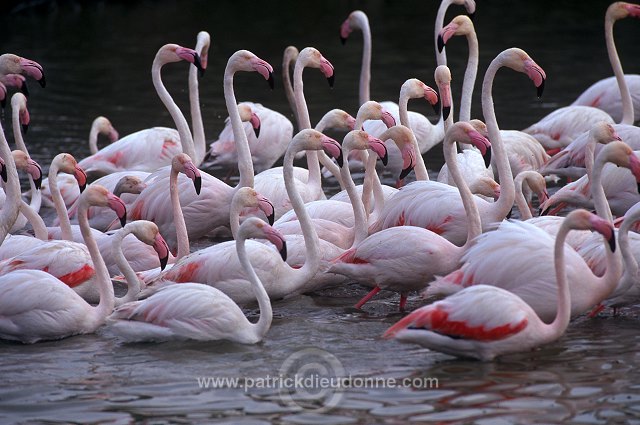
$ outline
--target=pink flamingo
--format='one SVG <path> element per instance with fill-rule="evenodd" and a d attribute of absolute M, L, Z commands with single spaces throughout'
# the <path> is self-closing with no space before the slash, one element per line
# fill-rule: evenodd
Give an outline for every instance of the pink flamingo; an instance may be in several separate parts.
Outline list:
<path fill-rule="evenodd" d="M 614 2 L 608 8 L 605 15 L 605 37 L 609 59 L 613 68 L 614 76 L 600 80 L 588 87 L 571 105 L 583 105 L 595 107 L 604 110 L 616 121 L 629 125 L 633 125 L 634 120 L 633 116 L 640 116 L 640 75 L 632 74 L 624 74 L 615 44 L 613 33 L 613 27 L 616 21 L 628 17 L 640 17 L 640 5 L 623 2 Z"/>
<path fill-rule="evenodd" d="M 451 4 L 454 4 L 464 6 L 468 15 L 472 19 L 475 14 L 476 4 L 474 0 L 442 0 L 438 9 L 434 26 L 434 35 L 436 62 L 436 66 L 447 65 L 447 59 L 446 50 L 439 41 L 439 35 L 442 30 L 444 23 L 444 19 L 446 15 L 447 11 Z"/>
<path fill-rule="evenodd" d="M 474 358 L 487 361 L 506 354 L 526 351 L 541 345 L 551 343 L 561 337 L 569 324 L 571 313 L 571 297 L 574 293 L 570 291 L 565 260 L 570 251 L 565 249 L 564 238 L 571 229 L 593 229 L 603 234 L 615 246 L 613 230 L 610 223 L 584 210 L 577 210 L 570 213 L 555 241 L 552 261 L 555 265 L 554 294 L 548 302 L 555 305 L 551 323 L 542 320 L 534 309 L 522 298 L 513 293 L 495 286 L 483 285 L 472 286 L 440 301 L 417 309 L 388 329 L 383 338 L 393 338 L 402 342 L 415 343 L 433 350 L 456 356 Z M 492 282 L 491 276 L 487 282 Z"/>
<path fill-rule="evenodd" d="M 234 136 L 238 151 L 240 180 L 237 186 L 233 187 L 211 175 L 202 172 L 202 192 L 199 196 L 185 186 L 193 184 L 187 179 L 178 179 L 178 190 L 183 213 L 186 219 L 189 239 L 194 240 L 206 235 L 210 231 L 219 227 L 229 227 L 229 211 L 231 199 L 240 187 L 253 186 L 254 180 L 252 163 L 246 137 L 240 118 L 233 88 L 234 75 L 240 71 L 257 72 L 272 84 L 272 66 L 249 51 L 241 50 L 234 53 L 229 59 L 225 70 L 224 87 L 226 104 L 234 129 Z M 146 180 L 147 186 L 131 205 L 130 212 L 130 219 L 145 219 L 155 222 L 174 253 L 178 245 L 172 210 L 167 205 L 170 170 L 166 167 L 154 173 Z M 189 137 L 188 130 L 183 137 Z"/>
<path fill-rule="evenodd" d="M 10 53 L 6 53 L 0 56 L 0 76 L 5 76 L 8 74 L 20 74 L 35 79 L 43 89 L 46 85 L 46 81 L 43 68 L 41 65 L 34 61 Z"/>
<path fill-rule="evenodd" d="M 415 181 L 404 187 L 386 203 L 377 220 L 369 228 L 370 234 L 389 227 L 408 224 L 434 231 L 458 246 L 465 243 L 467 232 L 467 220 L 459 193 L 455 188 L 441 183 L 425 181 Z M 499 179 L 501 183 L 500 196 L 496 202 L 490 203 L 477 198 L 483 229 L 487 229 L 491 224 L 503 220 L 513 207 L 515 192 L 513 178 L 495 116 L 492 93 L 493 80 L 499 68 L 506 66 L 523 73 L 533 80 L 540 95 L 544 86 L 545 73 L 522 49 L 512 48 L 500 53 L 491 63 L 485 74 L 482 99 L 483 113 L 487 120 L 487 128 L 498 170 Z"/>
<path fill-rule="evenodd" d="M 239 262 L 250 283 L 253 294 L 260 308 L 260 317 L 256 323 L 251 323 L 245 316 L 241 308 L 230 298 L 218 289 L 198 283 L 186 283 L 179 285 L 170 285 L 148 298 L 119 306 L 108 318 L 108 331 L 127 340 L 163 340 L 170 339 L 227 340 L 247 344 L 253 344 L 262 340 L 270 328 L 272 320 L 272 309 L 269 297 L 253 266 L 245 246 L 246 238 L 263 238 L 268 240 L 284 252 L 286 248 L 284 238 L 274 229 L 258 218 L 250 217 L 239 228 L 238 239 L 234 242 Z"/>
<path fill-rule="evenodd" d="M 106 267 L 101 257 L 87 221 L 82 213 L 80 224 L 85 241 L 96 269 L 97 281 L 101 299 L 97 306 L 90 305 L 65 284 L 53 276 L 40 270 L 18 270 L 0 277 L 0 313 L 3 319 L 0 325 L 0 338 L 20 341 L 24 343 L 32 343 L 42 340 L 59 339 L 78 334 L 92 333 L 105 322 L 106 318 L 114 309 L 114 292 Z M 91 205 L 111 206 L 123 216 L 124 212 L 122 202 L 103 188 L 95 186 L 87 190 L 82 196 L 84 201 L 81 207 L 83 212 Z"/>
<path fill-rule="evenodd" d="M 0 82 L 5 88 L 5 97 L 6 95 L 6 87 L 14 87 L 18 89 L 24 96 L 29 96 L 29 92 L 25 77 L 20 74 L 4 74 L 0 76 Z M 2 106 L 4 109 L 4 102 Z"/>
<path fill-rule="evenodd" d="M 359 281 L 375 283 L 374 289 L 356 304 L 354 308 L 360 308 L 382 289 L 397 291 L 401 293 L 400 310 L 404 310 L 408 292 L 421 289 L 435 276 L 447 273 L 455 269 L 462 255 L 471 245 L 473 241 L 481 232 L 480 218 L 478 208 L 468 187 L 462 178 L 457 168 L 454 141 L 471 143 L 483 152 L 487 152 L 490 147 L 488 140 L 477 132 L 469 123 L 460 122 L 453 125 L 445 135 L 444 150 L 445 158 L 459 188 L 466 215 L 469 219 L 467 240 L 462 247 L 456 246 L 441 236 L 431 231 L 411 226 L 400 226 L 381 231 L 370 236 L 334 260 L 328 272 L 343 274 Z"/>
<path fill-rule="evenodd" d="M 299 218 L 303 232 L 306 250 L 304 264 L 298 268 L 291 267 L 271 248 L 261 243 L 256 242 L 246 245 L 253 264 L 271 299 L 279 299 L 296 292 L 319 272 L 321 255 L 318 236 L 306 211 L 294 180 L 293 161 L 296 153 L 303 150 L 315 150 L 326 149 L 330 155 L 336 157 L 341 155 L 340 145 L 335 141 L 312 129 L 305 129 L 294 136 L 286 153 L 284 163 L 285 181 L 291 200 Z M 148 286 L 142 294 L 147 294 L 171 282 L 196 282 L 216 287 L 237 303 L 243 304 L 255 301 L 255 296 L 235 252 L 233 240 L 211 246 L 185 256 L 174 264 L 168 271 L 159 277 L 146 280 Z M 238 204 L 247 202 L 243 197 L 248 196 L 252 198 L 254 203 L 261 204 L 260 200 L 256 198 L 256 191 L 244 189 L 235 195 L 232 204 L 232 218 L 235 223 L 239 214 Z"/>

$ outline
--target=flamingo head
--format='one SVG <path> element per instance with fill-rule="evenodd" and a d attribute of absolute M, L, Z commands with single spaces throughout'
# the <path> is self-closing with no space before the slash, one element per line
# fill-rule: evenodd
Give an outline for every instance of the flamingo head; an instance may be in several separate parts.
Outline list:
<path fill-rule="evenodd" d="M 326 77 L 330 87 L 333 87 L 335 78 L 333 65 L 316 49 L 312 47 L 306 47 L 299 54 L 298 60 L 296 62 L 296 69 L 300 66 L 316 68 L 320 69 L 324 76 Z"/>
<path fill-rule="evenodd" d="M 8 87 L 14 87 L 18 89 L 24 96 L 28 97 L 29 93 L 28 86 L 26 82 L 26 78 L 20 74 L 7 74 L 0 77 L 0 82 L 4 84 Z"/>
<path fill-rule="evenodd" d="M 50 168 L 50 170 L 53 168 L 65 173 L 74 175 L 79 187 L 81 193 L 84 191 L 87 185 L 87 177 L 86 173 L 83 168 L 79 166 L 75 158 L 71 154 L 67 153 L 62 153 L 57 155 L 54 159 L 52 163 L 55 167 Z"/>
<path fill-rule="evenodd" d="M 482 176 L 477 179 L 473 180 L 469 187 L 470 191 L 474 194 L 485 196 L 492 199 L 497 200 L 500 196 L 500 186 L 493 178 Z"/>
<path fill-rule="evenodd" d="M 194 164 L 191 159 L 187 154 L 182 153 L 175 156 L 172 162 L 172 169 L 184 174 L 192 180 L 195 188 L 196 194 L 200 195 L 201 187 L 201 175 L 199 170 Z"/>
<path fill-rule="evenodd" d="M 343 159 L 342 150 L 340 144 L 335 140 L 324 135 L 322 142 L 322 149 L 330 156 L 336 159 L 337 164 L 341 167 L 343 166 Z"/>
<path fill-rule="evenodd" d="M 24 99 L 24 101 L 19 101 L 20 105 L 17 109 L 18 111 L 19 122 L 21 126 L 23 133 L 26 134 L 28 130 L 30 122 L 30 115 L 26 103 L 26 97 L 21 93 L 15 93 L 12 98 L 12 108 L 14 103 L 14 99 Z"/>
<path fill-rule="evenodd" d="M 125 193 L 139 194 L 147 187 L 146 183 L 136 176 L 132 175 L 125 175 L 118 181 L 113 191 L 113 193 L 119 196 L 120 194 Z"/>
<path fill-rule="evenodd" d="M 267 218 L 270 225 L 273 225 L 275 217 L 275 209 L 273 204 L 270 200 L 263 196 L 259 194 L 257 194 L 258 203 L 258 207 L 263 211 Z"/>
<path fill-rule="evenodd" d="M 252 57 L 250 59 L 250 64 L 253 71 L 257 72 L 261 75 L 267 80 L 269 85 L 271 89 L 275 89 L 274 88 L 273 67 L 267 62 L 259 58 L 251 53 Z"/>
<path fill-rule="evenodd" d="M 0 68 L 5 69 L 7 74 L 21 74 L 35 79 L 44 88 L 46 85 L 46 81 L 43 69 L 41 65 L 34 61 L 13 54 L 7 53 L 0 56 Z"/>
<path fill-rule="evenodd" d="M 254 133 L 257 139 L 259 137 L 261 125 L 261 121 L 259 117 L 253 110 L 249 104 L 245 103 L 238 104 L 238 109 L 240 117 L 242 122 L 249 122 L 252 126 Z"/>
<path fill-rule="evenodd" d="M 176 46 L 172 49 L 177 57 L 177 60 L 172 60 L 175 61 L 184 60 L 194 65 L 198 70 L 198 74 L 201 78 L 203 75 L 205 70 L 202 65 L 199 54 L 195 50 L 185 47 L 174 45 L 171 46 Z"/>
<path fill-rule="evenodd" d="M 572 229 L 583 230 L 592 230 L 601 234 L 608 243 L 611 252 L 615 252 L 616 248 L 615 233 L 613 224 L 607 220 L 600 217 L 584 209 L 572 210 L 566 217 L 563 225 L 568 226 Z"/>
<path fill-rule="evenodd" d="M 167 243 L 159 232 L 155 236 L 154 241 L 152 246 L 158 255 L 161 270 L 164 270 L 168 262 L 169 256 L 170 251 Z"/>
<path fill-rule="evenodd" d="M 445 121 L 448 118 L 451 110 L 451 73 L 449 68 L 445 65 L 439 65 L 434 72 L 435 81 L 440 91 L 440 95 L 439 98 L 442 105 L 442 116 Z"/>
<path fill-rule="evenodd" d="M 636 4 L 623 2 L 619 1 L 611 4 L 607 10 L 606 14 L 606 18 L 612 21 L 623 19 L 627 17 L 631 17 L 640 18 L 640 5 Z"/>
<path fill-rule="evenodd" d="M 12 150 L 12 156 L 16 165 L 16 168 L 27 172 L 31 177 L 34 183 L 35 187 L 39 190 L 41 186 L 42 180 L 42 170 L 40 166 L 37 162 L 33 160 L 24 152 L 20 150 Z"/>
<path fill-rule="evenodd" d="M 527 53 L 520 49 L 516 48 L 506 49 L 503 53 L 508 57 L 505 65 L 515 70 L 516 71 L 525 73 L 534 83 L 537 89 L 537 95 L 539 99 L 542 96 L 546 78 L 546 74 L 542 68 L 534 62 Z"/>
<path fill-rule="evenodd" d="M 607 144 L 613 141 L 622 141 L 622 139 L 613 126 L 609 123 L 602 121 L 593 125 L 590 131 L 590 136 L 598 143 Z"/>
<path fill-rule="evenodd" d="M 387 165 L 388 157 L 387 149 L 383 141 L 370 135 L 366 132 L 362 130 L 351 130 L 345 137 L 343 141 L 343 148 L 349 151 L 356 150 L 363 150 L 370 149 L 380 158 L 385 166 Z"/>
<path fill-rule="evenodd" d="M 287 255 L 286 241 L 283 235 L 277 230 L 257 217 L 249 217 L 241 225 L 238 234 L 244 238 L 257 238 L 266 239 L 274 245 L 280 254 L 283 261 L 286 261 Z M 236 239 L 239 241 L 240 238 Z"/>
<path fill-rule="evenodd" d="M 80 195 L 80 209 L 89 207 L 90 206 L 107 207 L 114 211 L 120 221 L 121 227 L 126 226 L 126 218 L 127 214 L 126 207 L 123 201 L 103 186 L 98 184 L 92 184 Z"/>
<path fill-rule="evenodd" d="M 203 70 L 203 73 L 206 69 L 208 64 L 208 53 L 210 46 L 210 34 L 206 31 L 200 31 L 197 36 L 196 51 L 199 52 L 200 59 L 200 63 Z"/>
<path fill-rule="evenodd" d="M 437 41 L 439 53 L 441 52 L 448 41 L 451 37 L 456 36 L 472 34 L 475 30 L 471 18 L 465 15 L 458 15 L 447 25 L 439 32 Z"/>
<path fill-rule="evenodd" d="M 360 10 L 356 10 L 351 12 L 347 19 L 343 22 L 340 28 L 340 38 L 343 45 L 346 43 L 348 37 L 353 29 L 361 29 L 369 27 L 368 18 L 366 14 Z"/>
<path fill-rule="evenodd" d="M 92 129 L 94 128 L 100 134 L 106 135 L 111 143 L 117 141 L 119 137 L 119 134 L 110 121 L 106 117 L 100 116 L 95 118 L 92 124 Z"/>

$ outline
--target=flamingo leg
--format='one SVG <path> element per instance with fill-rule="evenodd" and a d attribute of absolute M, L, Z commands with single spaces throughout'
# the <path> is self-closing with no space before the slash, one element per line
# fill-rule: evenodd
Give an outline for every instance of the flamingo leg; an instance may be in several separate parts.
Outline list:
<path fill-rule="evenodd" d="M 405 293 L 401 293 L 400 297 L 399 310 L 400 312 L 404 312 L 407 301 L 407 294 Z"/>
<path fill-rule="evenodd" d="M 359 309 L 366 303 L 381 290 L 381 288 L 376 286 L 357 303 L 354 307 L 354 308 Z"/>

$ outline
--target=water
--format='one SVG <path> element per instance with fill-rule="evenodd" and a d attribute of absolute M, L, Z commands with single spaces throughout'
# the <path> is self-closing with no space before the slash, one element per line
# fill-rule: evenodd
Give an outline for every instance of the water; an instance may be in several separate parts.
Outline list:
<path fill-rule="evenodd" d="M 487 364 L 457 359 L 414 346 L 383 340 L 379 336 L 398 319 L 396 294 L 382 293 L 361 312 L 350 308 L 367 290 L 354 284 L 314 294 L 274 302 L 274 323 L 264 342 L 251 347 L 228 343 L 173 342 L 160 344 L 123 344 L 102 334 L 76 337 L 28 346 L 0 341 L 1 362 L 0 417 L 2 422 L 91 423 L 205 423 L 262 424 L 270 423 L 327 424 L 358 423 L 582 423 L 595 424 L 640 422 L 640 394 L 638 364 L 638 307 L 627 309 L 618 317 L 578 318 L 560 341 L 532 352 L 508 356 Z M 86 144 L 90 123 L 98 115 L 108 116 L 122 135 L 154 125 L 173 126 L 157 97 L 148 76 L 156 49 L 168 41 L 192 47 L 199 29 L 212 33 L 209 68 L 200 85 L 206 137 L 214 140 L 226 116 L 222 94 L 222 74 L 227 59 L 236 49 L 249 49 L 275 66 L 278 86 L 272 93 L 256 75 L 236 76 L 237 100 L 253 100 L 291 116 L 280 83 L 281 53 L 288 44 L 317 47 L 336 67 L 336 85 L 332 91 L 315 72 L 305 73 L 305 90 L 313 123 L 327 110 L 339 106 L 355 115 L 362 36 L 354 32 L 345 47 L 338 42 L 338 27 L 352 9 L 366 10 L 372 26 L 374 52 L 371 97 L 380 100 L 397 99 L 399 87 L 406 78 L 416 77 L 433 86 L 432 28 L 438 1 L 315 3 L 285 1 L 269 3 L 140 1 L 132 2 L 47 2 L 0 17 L 3 34 L 0 51 L 17 53 L 40 62 L 46 68 L 47 88 L 42 90 L 32 82 L 29 103 L 32 123 L 26 139 L 33 157 L 45 166 L 58 151 L 69 151 L 80 159 L 89 153 Z M 479 3 L 475 23 L 480 43 L 480 76 L 492 58 L 506 47 L 521 46 L 545 69 L 548 78 L 543 99 L 539 101 L 529 80 L 506 70 L 499 73 L 494 90 L 498 120 L 502 128 L 523 128 L 558 107 L 568 104 L 590 83 L 611 74 L 603 39 L 603 14 L 609 2 L 493 2 Z M 637 21 L 627 20 L 616 24 L 616 39 L 625 70 L 638 73 Z M 313 374 L 351 376 L 340 390 L 310 384 L 294 392 L 282 378 L 298 372 L 300 377 Z M 162 77 L 179 105 L 186 109 L 186 65 L 166 66 Z M 466 57 L 466 42 L 454 38 L 448 45 L 449 62 L 454 78 L 454 96 L 459 96 Z M 430 170 L 438 171 L 443 156 L 437 150 L 425 156 Z M 240 378 L 214 389 L 210 378 Z M 413 100 L 410 108 L 429 115 L 429 106 Z M 408 309 L 418 308 L 424 301 L 412 296 Z M 8 138 L 12 137 L 7 110 L 3 123 Z M 478 90 L 474 99 L 474 116 L 480 113 Z M 445 22 L 461 11 L 452 7 Z M 259 312 L 249 309 L 246 314 L 254 320 Z M 198 248 L 212 243 L 206 240 L 196 243 Z"/>

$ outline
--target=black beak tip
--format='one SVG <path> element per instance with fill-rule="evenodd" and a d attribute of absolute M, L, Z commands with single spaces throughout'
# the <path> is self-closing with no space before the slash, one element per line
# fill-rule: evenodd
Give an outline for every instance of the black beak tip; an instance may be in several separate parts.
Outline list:
<path fill-rule="evenodd" d="M 27 98 L 29 95 L 29 91 L 28 86 L 26 82 L 27 81 L 23 82 L 20 88 L 20 90 Z"/>
<path fill-rule="evenodd" d="M 611 238 L 608 239 L 609 246 L 611 250 L 612 254 L 613 253 L 616 251 L 616 247 L 615 234 L 616 233 L 612 232 Z"/>
<path fill-rule="evenodd" d="M 399 180 L 402 180 L 408 176 L 413 169 L 413 166 L 409 166 L 401 171 L 399 178 Z"/>
<path fill-rule="evenodd" d="M 42 180 L 42 176 L 40 176 L 40 177 L 35 180 L 34 179 L 34 184 L 37 190 L 40 190 L 41 188 Z"/>
<path fill-rule="evenodd" d="M 343 167 L 344 163 L 344 159 L 341 151 L 339 155 L 335 158 L 339 167 Z"/>
<path fill-rule="evenodd" d="M 81 193 L 83 193 L 86 188 L 86 183 L 84 184 L 79 185 L 80 194 Z"/>
<path fill-rule="evenodd" d="M 197 68 L 198 72 L 198 77 L 202 77 L 203 76 L 205 71 L 203 67 L 202 66 L 201 61 L 199 55 L 196 54 L 194 57 L 194 66 Z"/>
<path fill-rule="evenodd" d="M 279 252 L 281 256 L 282 260 L 286 262 L 287 256 L 287 252 L 286 241 L 283 241 L 283 245 L 280 251 Z"/>
<path fill-rule="evenodd" d="M 201 176 L 196 176 L 194 180 L 194 184 L 195 190 L 197 195 L 199 195 L 201 190 L 201 185 L 202 181 Z"/>
<path fill-rule="evenodd" d="M 443 119 L 446 120 L 449 116 L 451 109 L 451 107 L 449 106 L 444 106 L 442 109 Z"/>
<path fill-rule="evenodd" d="M 440 100 L 439 100 L 434 104 L 432 105 L 435 113 L 436 115 L 440 114 L 441 104 Z"/>
<path fill-rule="evenodd" d="M 327 78 L 330 88 L 332 88 L 334 87 L 335 75 L 335 74 Z"/>
<path fill-rule="evenodd" d="M 6 166 L 3 163 L 0 167 L 0 176 L 5 183 L 7 182 L 8 178 Z"/>
<path fill-rule="evenodd" d="M 537 88 L 537 96 L 539 99 L 542 95 L 544 91 L 545 84 L 545 80 L 543 79 L 541 84 Z"/>
<path fill-rule="evenodd" d="M 508 215 L 507 213 L 506 219 L 509 220 L 512 216 L 512 210 L 513 209 L 509 210 Z"/>
<path fill-rule="evenodd" d="M 491 165 L 491 160 L 492 154 L 491 147 L 487 147 L 487 149 L 484 156 L 483 156 L 485 165 L 488 169 Z"/>
<path fill-rule="evenodd" d="M 273 225 L 275 220 L 275 210 L 274 212 L 267 216 L 267 218 L 269 225 Z"/>
<path fill-rule="evenodd" d="M 125 228 L 127 217 L 126 213 L 119 218 L 120 220 L 121 227 Z"/>
<path fill-rule="evenodd" d="M 23 124 L 22 127 L 23 133 L 26 135 L 28 131 L 29 125 L 30 124 Z"/>
<path fill-rule="evenodd" d="M 539 217 L 540 216 L 544 216 L 548 215 L 549 211 L 549 208 L 544 208 L 546 209 L 540 209 Z"/>
<path fill-rule="evenodd" d="M 269 74 L 268 81 L 269 86 L 271 90 L 273 90 L 275 86 L 274 78 L 273 77 L 273 73 L 270 72 Z"/>
<path fill-rule="evenodd" d="M 340 39 L 342 45 L 345 45 L 347 41 L 347 38 L 341 36 Z"/>
<path fill-rule="evenodd" d="M 164 270 L 168 262 L 168 255 L 161 258 L 159 258 L 160 264 L 161 271 L 162 270 Z"/>
<path fill-rule="evenodd" d="M 439 53 L 443 53 L 442 52 L 445 46 L 445 43 L 443 37 L 440 35 L 438 35 L 437 41 L 437 45 Z"/>
<path fill-rule="evenodd" d="M 38 79 L 38 82 L 42 88 L 45 88 L 46 86 L 46 80 L 44 75 L 44 73 L 42 77 L 39 81 Z"/>
<path fill-rule="evenodd" d="M 258 137 L 259 139 L 260 131 L 261 127 L 259 126 L 255 128 L 254 129 L 254 133 L 257 139 Z"/>
<path fill-rule="evenodd" d="M 384 166 L 387 166 L 388 162 L 388 153 L 385 149 L 385 153 L 381 160 Z"/>

